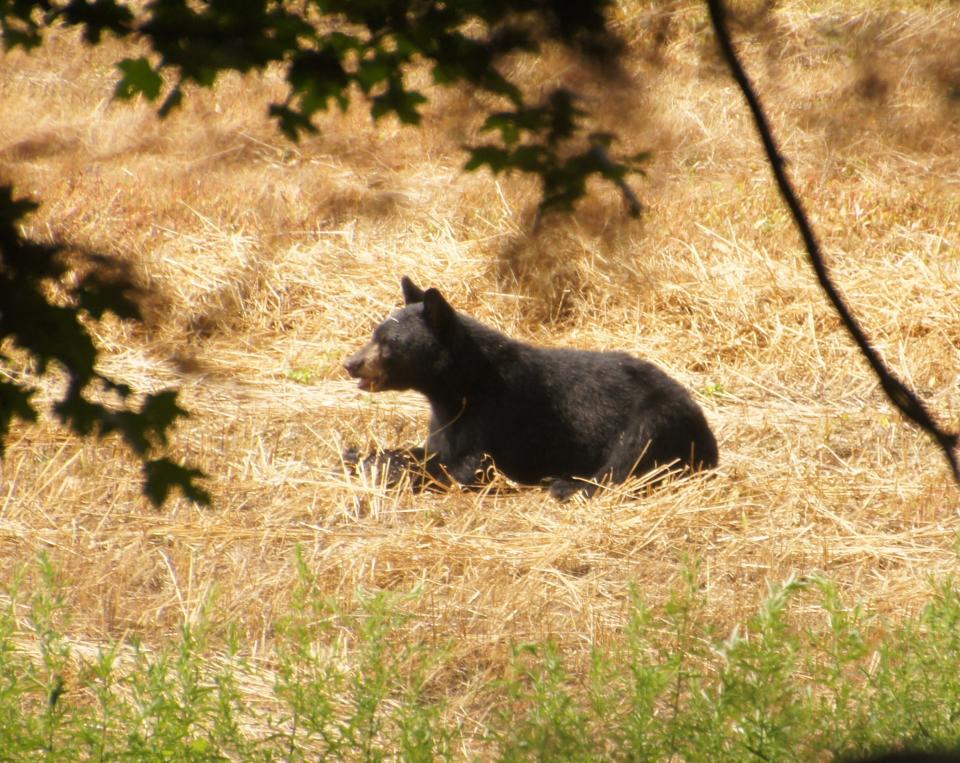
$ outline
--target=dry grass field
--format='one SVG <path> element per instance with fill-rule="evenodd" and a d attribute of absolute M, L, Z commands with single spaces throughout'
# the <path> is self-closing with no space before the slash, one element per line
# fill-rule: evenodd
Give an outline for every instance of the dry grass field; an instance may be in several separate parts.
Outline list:
<path fill-rule="evenodd" d="M 452 644 L 452 661 L 436 686 L 465 725 L 482 724 L 512 643 L 552 637 L 572 660 L 620 637 L 631 586 L 651 605 L 661 604 L 693 560 L 710 615 L 723 631 L 751 613 L 771 582 L 822 571 L 852 597 L 891 617 L 915 613 L 928 596 L 928 579 L 957 571 L 960 494 L 937 447 L 896 415 L 821 294 L 772 181 L 741 98 L 716 56 L 700 3 L 623 0 L 614 21 L 630 47 L 621 74 L 602 73 L 555 50 L 517 64 L 531 88 L 562 81 L 581 90 L 598 126 L 619 132 L 625 149 L 653 151 L 646 177 L 633 180 L 647 210 L 632 221 L 615 192 L 598 186 L 572 217 L 550 216 L 532 233 L 537 188 L 521 178 L 462 173 L 462 144 L 476 136 L 480 103 L 468 93 L 434 93 L 422 130 L 372 120 L 362 106 L 325 118 L 319 135 L 290 145 L 265 117 L 267 104 L 283 92 L 280 74 L 225 77 L 213 91 L 191 93 L 183 109 L 161 123 L 149 104 L 112 102 L 113 62 L 131 52 L 116 42 L 89 50 L 74 32 L 55 32 L 40 51 L 0 58 L 0 179 L 43 204 L 28 222 L 28 234 L 114 254 L 133 266 L 148 295 L 146 325 L 95 325 L 104 370 L 146 392 L 177 385 L 192 417 L 178 427 L 172 453 L 205 470 L 214 504 L 201 509 L 178 498 L 157 511 L 142 497 L 139 467 L 118 442 L 81 441 L 48 420 L 13 429 L 0 473 L 0 586 L 44 549 L 62 575 L 77 648 L 133 636 L 157 645 L 202 613 L 239 623 L 253 659 L 269 649 L 273 627 L 290 602 L 298 547 L 322 590 L 349 610 L 359 591 L 421 592 L 409 601 L 408 633 Z M 960 8 L 956 3 L 786 0 L 738 39 L 841 289 L 885 358 L 952 430 L 960 424 Z M 532 488 L 421 494 L 369 484 L 345 472 L 338 457 L 344 445 L 415 445 L 425 438 L 427 405 L 415 394 L 360 392 L 340 365 L 400 298 L 400 275 L 440 288 L 455 306 L 517 338 L 543 344 L 629 351 L 655 361 L 692 389 L 719 437 L 722 464 L 716 474 L 644 496 L 623 487 L 565 505 Z M 55 380 L 43 380 L 41 398 L 56 393 Z"/>

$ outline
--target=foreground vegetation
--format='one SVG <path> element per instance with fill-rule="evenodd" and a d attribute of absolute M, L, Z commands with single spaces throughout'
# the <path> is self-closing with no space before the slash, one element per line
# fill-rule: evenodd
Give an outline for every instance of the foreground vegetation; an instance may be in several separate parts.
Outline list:
<path fill-rule="evenodd" d="M 213 623 L 203 614 L 181 625 L 179 637 L 158 650 L 118 641 L 90 653 L 76 652 L 63 629 L 68 613 L 54 568 L 44 556 L 31 570 L 22 570 L 0 617 L 0 743 L 7 759 L 87 760 L 176 760 L 455 759 L 466 749 L 497 760 L 585 760 L 813 761 L 828 752 L 845 757 L 895 745 L 927 750 L 960 745 L 960 585 L 954 578 L 931 585 L 930 599 L 919 615 L 894 624 L 843 602 L 834 584 L 822 577 L 772 586 L 757 612 L 725 635 L 709 623 L 694 568 L 662 608 L 650 609 L 635 595 L 629 607 L 627 625 L 620 637 L 591 647 L 589 666 L 581 671 L 552 640 L 514 645 L 506 671 L 489 689 L 497 709 L 482 726 L 463 724 L 444 702 L 441 683 L 460 680 L 445 643 L 405 638 L 403 599 L 381 594 L 362 599 L 357 611 L 344 612 L 317 589 L 307 564 L 299 557 L 299 582 L 290 611 L 277 623 L 277 636 L 268 652 L 255 654 L 233 637 L 234 624 Z M 802 607 L 816 612 L 817 627 L 799 627 L 793 614 Z M 21 583 L 35 577 L 33 594 Z"/>

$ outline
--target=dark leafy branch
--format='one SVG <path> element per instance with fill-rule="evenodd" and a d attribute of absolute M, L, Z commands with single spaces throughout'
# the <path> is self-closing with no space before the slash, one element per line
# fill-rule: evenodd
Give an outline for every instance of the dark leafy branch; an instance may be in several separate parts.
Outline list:
<path fill-rule="evenodd" d="M 575 107 L 572 94 L 560 88 L 546 94 L 539 103 L 528 104 L 520 87 L 499 69 L 502 60 L 511 54 L 537 51 L 543 39 L 554 39 L 594 57 L 613 58 L 620 47 L 606 25 L 606 13 L 613 0 L 463 0 L 459 2 L 424 2 L 420 0 L 315 0 L 288 2 L 281 0 L 152 0 L 136 15 L 116 0 L 77 0 L 65 3 L 12 3 L 3 19 L 6 45 L 30 47 L 40 43 L 43 28 L 58 20 L 83 27 L 86 40 L 96 43 L 106 31 L 120 37 L 134 35 L 148 42 L 153 54 L 120 61 L 117 97 L 160 99 L 159 114 L 166 115 L 182 102 L 185 85 L 211 86 L 222 71 L 247 72 L 278 64 L 285 72 L 288 89 L 286 99 L 269 107 L 280 128 L 291 140 L 316 130 L 314 117 L 334 105 L 344 111 L 357 94 L 366 99 L 375 120 L 391 114 L 404 123 L 419 125 L 426 96 L 408 84 L 411 68 L 427 66 L 437 86 L 466 86 L 502 101 L 504 110 L 492 115 L 485 129 L 500 136 L 500 144 L 466 147 L 470 157 L 466 167 L 530 173 L 539 177 L 543 188 L 541 210 L 566 209 L 585 193 L 587 177 L 596 176 L 614 183 L 623 192 L 633 215 L 639 213 L 639 204 L 625 181 L 627 173 L 638 170 L 637 162 L 610 156 L 611 135 L 600 141 L 582 133 L 585 114 Z"/>
<path fill-rule="evenodd" d="M 884 391 L 893 404 L 905 415 L 933 437 L 942 449 L 951 467 L 955 480 L 960 484 L 960 466 L 957 452 L 960 435 L 945 431 L 933 419 L 922 400 L 888 369 L 847 306 L 832 280 L 809 220 L 786 172 L 784 159 L 777 145 L 758 97 L 737 55 L 728 30 L 725 7 L 722 0 L 708 0 L 712 23 L 723 55 L 748 104 L 780 192 L 788 206 L 802 238 L 812 266 L 822 288 L 830 300 L 844 325 L 877 376 Z"/>
<path fill-rule="evenodd" d="M 642 173 L 642 163 L 648 158 L 648 154 L 638 154 L 619 162 L 612 161 L 607 151 L 615 136 L 609 133 L 592 133 L 588 135 L 588 147 L 581 152 L 562 156 L 555 149 L 562 143 L 572 138 L 578 131 L 578 122 L 585 114 L 575 106 L 575 95 L 566 89 L 557 88 L 543 105 L 531 107 L 520 106 L 510 111 L 496 112 L 487 117 L 482 130 L 499 132 L 502 145 L 488 145 L 470 148 L 471 157 L 465 166 L 469 171 L 485 165 L 495 174 L 516 169 L 540 176 L 543 194 L 540 210 L 555 209 L 570 210 L 575 202 L 585 194 L 587 178 L 597 175 L 618 185 L 633 217 L 639 215 L 642 206 L 625 179 L 628 172 Z"/>
<path fill-rule="evenodd" d="M 144 395 L 138 406 L 130 386 L 96 371 L 97 350 L 83 319 L 101 320 L 108 311 L 123 319 L 140 320 L 135 285 L 124 270 L 102 255 L 84 254 L 82 263 L 71 262 L 63 246 L 38 243 L 22 237 L 17 227 L 36 204 L 13 197 L 9 187 L 0 187 L 0 337 L 12 351 L 19 350 L 40 376 L 56 367 L 66 375 L 66 387 L 61 399 L 55 403 L 52 410 L 62 423 L 81 436 L 118 435 L 143 462 L 145 493 L 158 506 L 175 486 L 192 500 L 207 504 L 210 498 L 195 480 L 203 476 L 199 470 L 177 465 L 165 457 L 150 458 L 168 445 L 168 432 L 186 413 L 177 403 L 177 392 L 170 390 Z M 0 456 L 14 418 L 33 423 L 37 418 L 33 388 L 10 371 L 12 358 L 0 354 Z M 95 391 L 110 404 L 93 400 Z M 79 278 L 67 278 L 69 272 Z"/>

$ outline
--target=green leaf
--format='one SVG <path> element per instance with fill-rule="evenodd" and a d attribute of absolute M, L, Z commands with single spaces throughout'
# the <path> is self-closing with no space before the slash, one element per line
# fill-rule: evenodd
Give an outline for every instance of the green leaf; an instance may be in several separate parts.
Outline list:
<path fill-rule="evenodd" d="M 312 123 L 309 116 L 286 105 L 276 103 L 269 106 L 269 115 L 278 120 L 278 125 L 281 131 L 291 140 L 295 142 L 299 139 L 301 133 L 316 133 L 317 129 Z"/>
<path fill-rule="evenodd" d="M 613 133 L 607 132 L 593 132 L 588 135 L 588 139 L 591 144 L 596 144 L 601 146 L 608 149 L 615 139 L 616 137 Z"/>
<path fill-rule="evenodd" d="M 166 432 L 175 422 L 179 418 L 185 418 L 189 416 L 188 412 L 177 405 L 177 390 L 164 390 L 164 391 L 147 396 L 139 414 L 146 426 L 146 431 L 152 431 L 160 443 L 165 446 L 167 442 Z"/>
<path fill-rule="evenodd" d="M 551 144 L 570 138 L 577 129 L 577 119 L 584 116 L 584 112 L 574 106 L 575 94 L 564 88 L 557 88 L 549 95 L 547 110 L 550 123 L 550 128 L 548 139 Z"/>
<path fill-rule="evenodd" d="M 72 0 L 61 10 L 61 16 L 68 25 L 84 25 L 84 40 L 90 44 L 98 44 L 101 40 L 102 32 L 107 29 L 120 37 L 130 32 L 133 15 L 129 9 L 112 0 L 95 0 L 91 3 L 86 0 Z"/>
<path fill-rule="evenodd" d="M 42 40 L 41 28 L 34 13 L 38 6 L 45 11 L 49 11 L 49 2 L 27 2 L 15 0 L 4 0 L 0 5 L 0 30 L 2 30 L 3 45 L 5 50 L 11 50 L 19 46 L 27 50 L 31 49 L 41 44 Z"/>
<path fill-rule="evenodd" d="M 350 79 L 343 67 L 339 53 L 332 46 L 318 51 L 309 51 L 297 55 L 291 64 L 287 77 L 293 91 L 301 95 L 301 107 L 307 116 L 315 111 L 326 109 L 331 98 L 339 104 L 343 111 L 348 104 L 347 89 L 350 83 Z"/>
<path fill-rule="evenodd" d="M 117 382 L 102 375 L 98 377 L 100 381 L 105 387 L 105 388 L 117 394 L 120 398 L 125 400 L 132 395 L 133 390 L 127 383 Z"/>
<path fill-rule="evenodd" d="M 197 504 L 204 505 L 210 505 L 210 494 L 201 487 L 195 484 L 194 480 L 205 478 L 205 474 L 197 469 L 184 467 L 174 463 L 166 458 L 162 458 L 146 462 L 143 468 L 145 479 L 144 491 L 151 502 L 157 507 L 161 506 L 167 498 L 172 488 L 176 487 L 180 489 L 185 497 Z"/>
<path fill-rule="evenodd" d="M 125 58 L 116 65 L 124 75 L 116 86 L 115 93 L 116 97 L 127 100 L 138 94 L 142 94 L 151 101 L 157 99 L 162 86 L 162 78 L 151 66 L 145 57 L 134 58 Z"/>
<path fill-rule="evenodd" d="M 371 59 L 365 59 L 360 62 L 354 75 L 354 79 L 360 86 L 363 91 L 368 94 L 376 85 L 388 79 L 393 71 L 391 63 L 382 56 L 378 55 Z"/>
<path fill-rule="evenodd" d="M 372 103 L 371 113 L 375 120 L 392 112 L 403 122 L 407 124 L 419 124 L 421 117 L 416 107 L 427 100 L 420 92 L 404 90 L 402 81 L 399 76 L 391 76 L 386 92 L 373 98 Z"/>
<path fill-rule="evenodd" d="M 95 434 L 103 436 L 115 430 L 117 422 L 117 417 L 113 415 L 103 406 L 97 403 L 93 403 L 83 397 L 81 383 L 75 381 L 70 384 L 66 396 L 54 406 L 54 412 L 62 422 L 79 435 L 84 436 Z"/>
<path fill-rule="evenodd" d="M 128 280 L 104 277 L 95 271 L 85 276 L 75 291 L 78 307 L 86 311 L 96 320 L 100 320 L 107 311 L 111 312 L 123 319 L 142 320 L 138 304 L 128 296 L 134 287 Z"/>
<path fill-rule="evenodd" d="M 90 336 L 80 322 L 76 308 L 49 304 L 41 291 L 39 283 L 21 278 L 19 284 L 4 283 L 4 279 L 0 279 L 0 302 L 3 306 L 2 320 L 4 334 L 12 337 L 18 345 L 34 355 L 40 374 L 44 373 L 50 360 L 56 360 L 63 364 L 72 376 L 84 383 L 92 377 L 97 351 Z"/>
<path fill-rule="evenodd" d="M 33 390 L 26 389 L 18 383 L 0 380 L 0 457 L 4 452 L 4 448 L 11 421 L 15 417 L 27 422 L 36 422 L 37 414 L 30 402 L 30 397 L 34 394 Z"/>
<path fill-rule="evenodd" d="M 4 49 L 8 51 L 12 50 L 19 46 L 27 51 L 40 45 L 42 39 L 38 30 L 30 28 L 24 29 L 19 29 L 11 27 L 6 21 L 2 27 L 2 36 Z"/>
<path fill-rule="evenodd" d="M 496 130 L 500 132 L 501 138 L 506 145 L 510 146 L 516 143 L 520 136 L 521 123 L 516 112 L 499 112 L 489 115 L 480 129 L 483 131 L 491 131 Z"/>
<path fill-rule="evenodd" d="M 510 168 L 510 152 L 506 149 L 496 146 L 480 146 L 468 148 L 470 154 L 470 158 L 466 163 L 464 167 L 466 171 L 473 171 L 485 165 L 489 166 L 490 170 L 495 174 L 499 173 Z"/>
<path fill-rule="evenodd" d="M 331 32 L 322 38 L 322 41 L 326 47 L 330 47 L 342 56 L 351 50 L 362 50 L 363 44 L 357 37 L 341 32 Z"/>
<path fill-rule="evenodd" d="M 0 187 L 0 223 L 5 228 L 12 225 L 18 220 L 27 214 L 37 209 L 39 205 L 37 203 L 25 198 L 13 199 L 12 186 L 5 186 Z M 11 231 L 16 235 L 15 228 Z"/>
<path fill-rule="evenodd" d="M 510 165 L 525 172 L 539 173 L 543 173 L 549 161 L 549 154 L 546 148 L 536 145 L 530 145 L 520 147 L 513 152 L 510 161 Z"/>

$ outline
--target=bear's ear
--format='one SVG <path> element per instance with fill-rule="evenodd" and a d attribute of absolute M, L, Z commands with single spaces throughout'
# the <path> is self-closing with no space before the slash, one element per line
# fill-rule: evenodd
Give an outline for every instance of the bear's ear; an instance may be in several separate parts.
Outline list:
<path fill-rule="evenodd" d="M 456 313 L 452 306 L 448 303 L 436 288 L 428 288 L 423 294 L 424 316 L 429 326 L 438 333 L 446 333 L 456 324 Z"/>
<path fill-rule="evenodd" d="M 424 291 L 414 284 L 410 278 L 403 276 L 401 280 L 401 285 L 406 305 L 423 302 L 424 300 Z"/>

